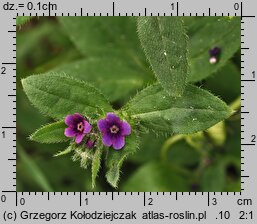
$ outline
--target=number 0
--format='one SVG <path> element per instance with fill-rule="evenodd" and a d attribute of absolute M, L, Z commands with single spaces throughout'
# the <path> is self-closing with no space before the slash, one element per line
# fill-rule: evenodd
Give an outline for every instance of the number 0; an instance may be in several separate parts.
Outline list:
<path fill-rule="evenodd" d="M 234 9 L 237 10 L 239 10 L 240 6 L 239 3 L 235 3 L 234 5 Z"/>
<path fill-rule="evenodd" d="M 33 3 L 32 2 L 28 2 L 27 4 L 27 8 L 28 10 L 32 10 L 33 8 Z"/>
<path fill-rule="evenodd" d="M 2 203 L 6 202 L 6 197 L 7 196 L 3 195 L 1 197 L 1 202 L 4 202 Z"/>
<path fill-rule="evenodd" d="M 26 199 L 22 198 L 20 200 L 20 205 L 25 205 L 25 200 Z"/>

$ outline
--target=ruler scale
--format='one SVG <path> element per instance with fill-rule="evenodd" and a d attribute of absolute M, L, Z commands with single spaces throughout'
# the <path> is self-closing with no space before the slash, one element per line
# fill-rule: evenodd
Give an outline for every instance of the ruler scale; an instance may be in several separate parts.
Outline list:
<path fill-rule="evenodd" d="M 18 223 L 44 223 L 48 221 L 52 223 L 106 223 L 111 221 L 115 223 L 127 223 L 132 221 L 136 223 L 249 223 L 256 223 L 256 207 L 257 196 L 255 192 L 257 186 L 256 163 L 257 154 L 256 149 L 256 130 L 255 123 L 257 116 L 255 105 L 256 83 L 255 73 L 256 69 L 257 47 L 257 35 L 255 31 L 257 26 L 255 14 L 256 3 L 252 1 L 243 2 L 231 1 L 182 1 L 178 2 L 164 1 L 160 2 L 140 1 L 129 1 L 125 2 L 117 1 L 80 1 L 67 2 L 57 1 L 5 1 L 1 3 L 1 56 L 0 60 L 1 70 L 0 82 L 1 92 L 1 112 L 0 123 L 2 136 L 0 142 L 2 151 L 0 161 L 1 166 L 0 203 L 0 217 L 1 223 L 10 223 L 14 221 Z M 241 192 L 111 192 L 16 192 L 16 16 L 157 16 L 241 16 L 241 136 Z"/>

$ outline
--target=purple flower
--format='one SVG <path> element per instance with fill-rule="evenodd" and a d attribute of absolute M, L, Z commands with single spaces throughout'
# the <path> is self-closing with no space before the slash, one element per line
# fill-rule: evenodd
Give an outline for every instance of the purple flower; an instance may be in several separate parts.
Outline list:
<path fill-rule="evenodd" d="M 210 59 L 209 57 L 209 60 L 210 64 L 216 64 L 218 60 L 218 57 L 221 51 L 222 50 L 218 47 L 215 47 L 209 50 Z"/>
<path fill-rule="evenodd" d="M 65 119 L 65 124 L 69 126 L 70 127 L 66 128 L 64 134 L 68 137 L 76 137 L 75 142 L 78 144 L 82 141 L 84 136 L 90 132 L 92 127 L 91 126 L 85 119 L 83 116 L 77 113 L 74 113 L 74 115 L 67 115 Z"/>
<path fill-rule="evenodd" d="M 214 56 L 215 57 L 219 55 L 221 51 L 222 50 L 218 47 L 215 47 L 211 49 L 210 48 L 209 53 L 212 58 Z"/>
<path fill-rule="evenodd" d="M 98 121 L 98 128 L 102 134 L 102 139 L 103 145 L 108 146 L 108 147 L 113 146 L 114 149 L 119 150 L 124 147 L 125 143 L 125 136 L 130 135 L 131 133 L 131 129 L 130 125 L 126 122 L 121 120 L 118 116 L 113 113 L 107 113 L 106 119 L 102 119 Z"/>

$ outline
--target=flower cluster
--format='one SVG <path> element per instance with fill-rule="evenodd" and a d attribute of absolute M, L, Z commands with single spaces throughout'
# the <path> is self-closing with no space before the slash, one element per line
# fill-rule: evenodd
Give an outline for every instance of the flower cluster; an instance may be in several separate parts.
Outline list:
<path fill-rule="evenodd" d="M 131 129 L 130 125 L 126 121 L 122 121 L 116 114 L 112 113 L 107 113 L 106 118 L 100 119 L 97 123 L 98 130 L 101 132 L 103 145 L 110 147 L 112 146 L 115 150 L 121 150 L 125 145 L 125 136 L 131 135 Z M 77 113 L 73 115 L 67 115 L 65 119 L 65 123 L 68 127 L 64 131 L 65 136 L 75 138 L 75 142 L 78 144 L 82 143 L 84 137 L 88 137 L 86 139 L 85 146 L 90 149 L 93 148 L 95 144 L 95 140 L 90 137 L 95 135 L 95 133 L 91 133 L 92 127 L 88 120 L 81 115 Z"/>

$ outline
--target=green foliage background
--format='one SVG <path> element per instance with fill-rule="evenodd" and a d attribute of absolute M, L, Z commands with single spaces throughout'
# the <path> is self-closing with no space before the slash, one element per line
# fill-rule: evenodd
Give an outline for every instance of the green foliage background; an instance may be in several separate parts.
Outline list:
<path fill-rule="evenodd" d="M 173 80 L 168 80 L 164 73 L 156 74 L 158 80 L 162 86 L 170 90 L 166 95 L 180 95 L 183 90 L 181 86 L 186 79 L 198 86 L 209 91 L 227 103 L 235 113 L 223 122 L 219 123 L 206 131 L 188 135 L 179 134 L 171 136 L 153 133 L 155 129 L 169 128 L 178 132 L 186 130 L 190 133 L 196 131 L 198 126 L 193 124 L 200 118 L 189 118 L 183 122 L 183 111 L 173 111 L 172 116 L 168 117 L 171 113 L 167 114 L 165 122 L 157 117 L 144 116 L 143 121 L 148 131 L 141 136 L 137 152 L 129 156 L 123 165 L 118 189 L 113 189 L 105 180 L 106 167 L 116 167 L 121 164 L 109 163 L 104 166 L 104 159 L 94 187 L 92 190 L 91 171 L 81 169 L 78 163 L 72 161 L 69 154 L 62 157 L 52 157 L 57 153 L 67 147 L 67 143 L 63 142 L 63 137 L 55 130 L 64 128 L 62 123 L 57 123 L 49 127 L 50 132 L 35 133 L 33 138 L 41 142 L 47 139 L 58 144 L 42 144 L 30 141 L 28 137 L 41 126 L 54 121 L 43 115 L 31 105 L 24 93 L 20 80 L 35 74 L 54 72 L 72 75 L 74 78 L 92 83 L 106 96 L 115 109 L 119 109 L 145 87 L 156 82 L 155 73 L 160 70 L 152 57 L 153 52 L 152 48 L 160 49 L 147 39 L 142 38 L 144 31 L 140 30 L 140 25 L 144 24 L 144 17 L 140 17 L 138 35 L 136 29 L 136 18 L 97 18 L 66 17 L 54 18 L 41 17 L 32 19 L 28 18 L 18 20 L 17 43 L 17 148 L 18 155 L 17 168 L 17 191 L 240 191 L 240 110 L 240 30 L 240 23 L 237 18 L 217 17 L 184 18 L 184 24 L 177 23 L 180 29 L 185 29 L 188 36 L 188 54 L 189 66 L 188 77 L 177 77 Z M 131 114 L 136 117 L 152 111 L 147 102 L 156 103 L 156 107 L 164 109 L 167 104 L 162 88 L 157 84 L 141 92 L 128 104 Z M 165 61 L 164 65 L 168 67 L 176 63 L 176 54 L 172 55 L 178 48 L 172 45 L 172 40 L 163 42 L 163 50 L 170 55 L 170 60 Z M 210 65 L 208 50 L 216 45 L 222 48 L 221 58 L 216 65 Z M 185 90 L 188 102 L 193 105 L 199 106 L 197 99 L 190 98 L 191 94 L 198 92 L 196 87 L 188 86 Z M 31 94 L 37 94 L 37 88 L 44 88 L 44 82 L 37 83 L 33 78 L 25 83 L 36 87 Z M 208 95 L 206 91 L 202 90 L 206 101 L 215 109 L 215 102 L 220 100 Z M 106 175 L 112 182 L 117 176 L 114 169 Z M 175 74 L 187 75 L 187 71 L 176 67 Z M 169 102 L 171 107 L 182 104 L 178 99 Z M 63 111 L 56 109 L 54 117 L 63 117 Z M 206 119 L 212 111 L 207 111 L 201 115 L 200 119 Z M 159 30 L 172 38 L 176 33 Z M 133 134 L 128 144 L 134 144 L 136 140 Z M 161 34 L 156 33 L 155 44 L 160 40 Z M 182 121 L 178 126 L 174 121 L 181 116 Z M 115 161 L 117 155 L 111 153 L 107 155 Z M 172 89 L 172 83 L 178 82 L 178 89 Z M 64 86 L 69 84 L 64 80 L 60 80 L 60 85 Z M 159 22 L 166 26 L 168 22 L 164 19 Z M 154 27 L 156 22 L 153 17 L 152 25 L 148 30 Z M 183 37 L 175 36 L 174 41 L 178 41 Z M 122 151 L 119 157 L 127 156 Z M 153 64 L 152 70 L 147 59 Z M 99 152 L 95 154 L 97 160 L 99 156 Z M 203 125 L 200 130 L 205 129 Z"/>

